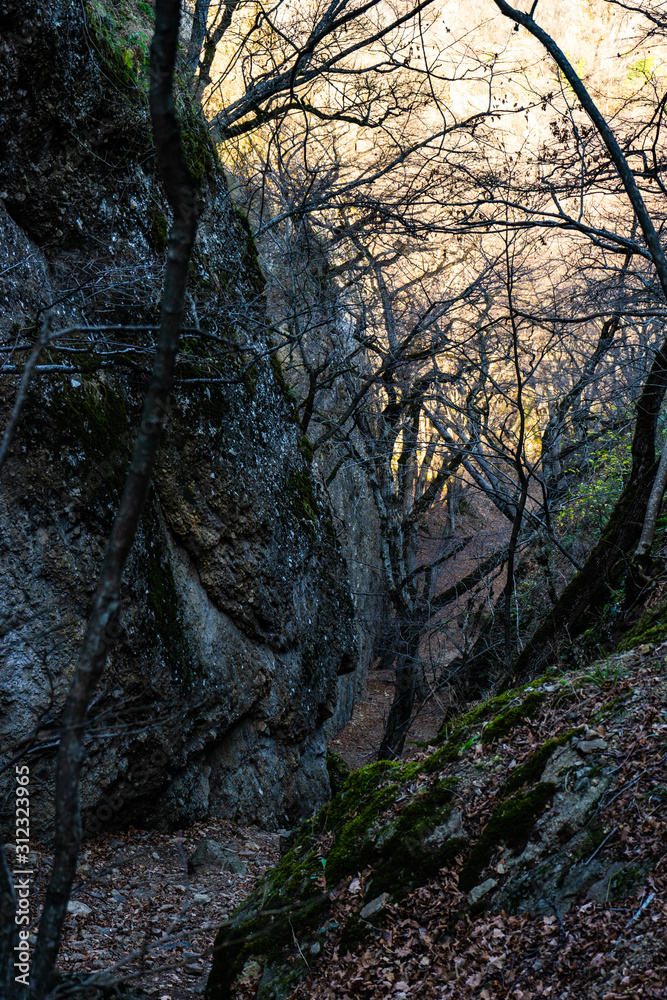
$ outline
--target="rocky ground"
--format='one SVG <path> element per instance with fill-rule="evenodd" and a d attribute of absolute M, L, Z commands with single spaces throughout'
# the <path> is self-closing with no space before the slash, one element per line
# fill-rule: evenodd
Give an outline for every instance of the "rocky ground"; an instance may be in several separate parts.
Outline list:
<path fill-rule="evenodd" d="M 372 785 L 374 795 L 392 791 L 372 835 L 378 841 L 409 815 L 406 809 L 456 778 L 439 839 L 455 834 L 459 845 L 454 858 L 417 881 L 398 901 L 372 888 L 383 868 L 358 830 L 358 865 L 348 860 L 337 870 L 336 833 L 324 831 L 317 836 L 318 889 L 327 899 L 317 927 L 294 924 L 296 947 L 283 953 L 285 968 L 300 975 L 277 989 L 266 976 L 260 947 L 230 991 L 235 1000 L 263 997 L 394 1000 L 531 1000 L 541 997 L 563 1000 L 664 1000 L 667 996 L 667 859 L 664 815 L 667 798 L 667 644 L 612 657 L 585 670 L 540 681 L 509 702 L 481 707 L 435 737 L 436 708 L 424 714 L 409 746 L 410 763 Z M 62 972 L 128 975 L 159 1000 L 191 1000 L 204 994 L 215 932 L 256 886 L 266 870 L 280 862 L 279 835 L 212 820 L 170 835 L 137 830 L 97 837 L 84 845 L 60 966 Z M 386 679 L 374 676 L 367 697 L 333 745 L 353 767 L 373 760 L 372 744 L 390 702 Z M 527 829 L 518 837 L 498 826 L 506 801 L 519 801 L 552 784 L 548 802 L 535 805 Z M 37 896 L 41 897 L 49 871 L 49 854 L 38 852 Z M 411 854 L 416 860 L 438 831 L 419 835 Z M 489 830 L 494 834 L 490 846 L 479 848 Z"/>
<path fill-rule="evenodd" d="M 302 916 L 291 916 L 296 943 L 274 936 L 270 946 L 239 950 L 236 981 L 225 987 L 222 968 L 217 996 L 245 1000 L 254 997 L 395 1000 L 532 1000 L 541 996 L 563 1000 L 656 1000 L 667 997 L 667 862 L 664 811 L 667 789 L 666 645 L 611 657 L 581 671 L 537 681 L 506 702 L 488 702 L 451 725 L 434 746 L 411 763 L 380 772 L 379 765 L 363 771 L 311 825 L 267 882 L 268 906 L 301 902 Z M 315 916 L 302 915 L 310 899 Z M 319 901 L 308 884 L 318 886 Z"/>
<path fill-rule="evenodd" d="M 158 1000 L 192 1000 L 203 995 L 210 963 L 210 948 L 217 929 L 250 892 L 261 874 L 277 861 L 279 835 L 254 828 L 244 828 L 222 821 L 200 822 L 185 831 L 167 834 L 135 829 L 98 836 L 84 843 L 58 968 L 62 974 L 81 976 L 88 974 L 135 983 Z M 36 896 L 32 909 L 33 917 L 42 901 L 50 870 L 49 852 L 36 851 L 34 857 L 40 874 L 35 882 Z"/>

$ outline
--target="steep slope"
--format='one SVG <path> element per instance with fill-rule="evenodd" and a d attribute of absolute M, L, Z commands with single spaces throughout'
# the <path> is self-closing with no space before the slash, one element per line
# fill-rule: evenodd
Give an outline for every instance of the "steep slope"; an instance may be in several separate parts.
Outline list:
<path fill-rule="evenodd" d="M 217 936 L 207 999 L 358 996 L 407 998 L 574 997 L 664 996 L 661 972 L 666 962 L 667 893 L 662 812 L 667 774 L 664 648 L 643 647 L 592 666 L 586 673 L 553 674 L 476 706 L 441 732 L 437 749 L 408 764 L 381 762 L 356 771 L 318 815 L 300 827 L 287 854 Z"/>
<path fill-rule="evenodd" d="M 314 486 L 277 365 L 266 347 L 262 278 L 246 224 L 236 213 L 198 114 L 181 98 L 184 139 L 191 168 L 202 186 L 202 218 L 190 276 L 189 334 L 183 341 L 169 423 L 150 499 L 126 576 L 121 622 L 110 639 L 106 677 L 93 707 L 82 795 L 86 831 L 132 822 L 176 826 L 209 814 L 280 827 L 310 814 L 329 794 L 323 725 L 335 710 L 338 675 L 355 669 L 353 611 L 346 574 L 326 503 Z M 0 374 L 0 403 L 5 421 L 28 350 L 36 335 L 71 330 L 52 340 L 36 373 L 0 488 L 0 586 L 3 592 L 0 656 L 2 763 L 22 747 L 34 781 L 34 834 L 48 834 L 51 825 L 53 764 L 59 713 L 88 611 L 105 540 L 119 497 L 148 374 L 168 222 L 154 170 L 145 95 L 145 43 L 149 33 L 148 5 L 57 2 L 49 5 L 2 0 L 0 14 L 3 55 L 0 73 L 0 224 L 3 368 Z M 135 21 L 129 37 L 119 36 L 114 13 Z"/>

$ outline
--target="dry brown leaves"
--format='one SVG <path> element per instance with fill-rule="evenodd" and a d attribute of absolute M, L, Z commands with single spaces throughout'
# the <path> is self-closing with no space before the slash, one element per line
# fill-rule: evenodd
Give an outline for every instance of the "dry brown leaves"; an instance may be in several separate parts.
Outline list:
<path fill-rule="evenodd" d="M 71 900 L 89 907 L 90 913 L 82 915 L 69 914 L 58 968 L 60 972 L 76 973 L 115 969 L 119 977 L 135 982 L 161 1000 L 189 1000 L 203 994 L 210 963 L 210 949 L 221 922 L 249 895 L 261 874 L 278 860 L 278 836 L 253 828 L 243 828 L 228 822 L 211 820 L 197 824 L 181 834 L 164 834 L 135 830 L 96 837 L 84 844 Z M 247 875 L 218 872 L 187 874 L 187 859 L 204 837 L 214 839 L 239 856 L 247 866 Z M 39 855 L 40 875 L 37 885 L 37 906 L 41 906 L 50 868 L 49 854 Z"/>
<path fill-rule="evenodd" d="M 414 1000 L 534 1000 L 539 997 L 561 1000 L 667 1000 L 667 828 L 664 805 L 667 800 L 667 759 L 666 664 L 656 655 L 637 657 L 622 680 L 575 685 L 552 701 L 541 717 L 521 727 L 491 747 L 472 747 L 466 758 L 452 767 L 461 781 L 466 827 L 476 834 L 481 832 L 495 804 L 495 795 L 509 768 L 521 765 L 548 738 L 573 727 L 591 724 L 608 742 L 603 767 L 615 775 L 615 784 L 597 806 L 606 828 L 615 831 L 607 843 L 627 871 L 638 871 L 648 861 L 652 870 L 630 896 L 617 902 L 584 900 L 566 914 L 542 917 L 487 913 L 455 920 L 462 898 L 457 886 L 458 866 L 412 894 L 402 905 L 387 908 L 378 931 L 352 954 L 341 954 L 338 931 L 323 936 L 323 955 L 306 980 L 294 991 L 290 1000 L 352 1000 Z M 333 910 L 333 923 L 343 926 L 350 913 L 359 912 L 361 881 L 357 878 L 341 889 Z M 626 713 L 601 721 L 605 708 L 621 699 Z M 492 764 L 500 756 L 501 767 Z"/>

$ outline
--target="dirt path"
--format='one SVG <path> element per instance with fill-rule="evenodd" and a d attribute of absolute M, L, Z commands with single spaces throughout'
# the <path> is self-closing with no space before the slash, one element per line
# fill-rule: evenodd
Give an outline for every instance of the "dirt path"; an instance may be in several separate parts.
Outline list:
<path fill-rule="evenodd" d="M 278 860 L 279 835 L 211 819 L 180 833 L 168 834 L 137 830 L 98 836 L 84 843 L 71 902 L 58 969 L 62 973 L 90 974 L 98 970 L 109 970 L 162 1000 L 192 1000 L 203 995 L 210 964 L 210 946 L 221 923 L 252 890 L 261 874 Z M 187 859 L 204 839 L 208 837 L 235 854 L 245 865 L 246 874 L 235 874 L 229 871 L 188 872 Z M 51 866 L 50 854 L 36 850 L 33 860 L 38 874 L 31 908 L 33 917 L 41 906 Z"/>
<path fill-rule="evenodd" d="M 353 770 L 375 761 L 381 743 L 386 719 L 393 700 L 393 671 L 372 671 L 369 675 L 366 698 L 355 705 L 352 717 L 347 725 L 329 744 L 330 748 L 341 756 Z M 425 704 L 413 722 L 407 737 L 403 759 L 410 760 L 432 740 L 442 724 L 444 706 L 438 697 L 432 697 Z"/>
<path fill-rule="evenodd" d="M 203 996 L 210 963 L 209 950 L 220 924 L 248 896 L 266 869 L 278 862 L 280 835 L 219 820 L 210 820 L 171 835 L 137 829 L 96 836 L 83 845 L 58 967 L 61 973 L 82 975 L 111 970 L 161 1000 L 194 1000 Z M 375 761 L 393 694 L 392 671 L 371 673 L 366 698 L 356 705 L 351 721 L 330 744 L 353 769 Z M 245 875 L 227 871 L 189 872 L 187 860 L 204 839 L 212 839 L 238 857 L 246 867 Z M 406 759 L 412 759 L 434 736 L 442 721 L 442 708 L 432 698 L 415 720 L 406 742 Z M 41 907 L 51 867 L 50 852 L 37 848 L 32 858 L 37 875 L 31 909 L 33 917 Z"/>

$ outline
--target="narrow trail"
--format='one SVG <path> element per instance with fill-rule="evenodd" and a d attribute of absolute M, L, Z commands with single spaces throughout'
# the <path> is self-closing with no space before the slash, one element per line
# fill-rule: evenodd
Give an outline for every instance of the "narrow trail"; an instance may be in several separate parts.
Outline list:
<path fill-rule="evenodd" d="M 83 975 L 106 969 L 161 1000 L 191 1000 L 203 996 L 210 965 L 209 950 L 219 925 L 253 889 L 263 872 L 279 859 L 279 834 L 218 820 L 208 820 L 171 835 L 137 829 L 96 836 L 84 843 L 71 900 L 58 967 L 60 973 Z M 245 874 L 220 870 L 189 872 L 187 860 L 204 839 L 211 839 L 233 854 L 245 865 Z M 50 854 L 36 849 L 33 860 L 39 875 L 35 881 L 37 899 L 32 902 L 32 915 L 42 903 L 50 869 Z"/>
<path fill-rule="evenodd" d="M 344 729 L 329 742 L 330 749 L 339 754 L 352 770 L 374 762 L 381 743 L 386 719 L 393 700 L 393 670 L 383 671 L 371 671 L 368 678 L 366 697 L 355 705 L 352 717 Z M 441 727 L 444 713 L 444 704 L 438 695 L 431 697 L 422 707 L 412 724 L 406 740 L 405 749 L 402 759 L 413 760 L 415 755 L 423 751 Z"/>
<path fill-rule="evenodd" d="M 83 844 L 57 971 L 82 977 L 100 970 L 123 972 L 125 979 L 159 1000 L 194 1000 L 203 996 L 210 964 L 209 950 L 218 927 L 250 893 L 265 871 L 279 860 L 279 834 L 212 818 L 171 834 L 135 829 L 97 835 Z M 330 746 L 354 769 L 374 761 L 393 696 L 392 671 L 375 671 L 370 674 L 366 698 L 355 706 L 353 717 L 343 731 L 330 741 Z M 227 871 L 188 871 L 187 860 L 203 840 L 214 840 L 244 863 L 246 874 Z M 415 721 L 406 743 L 405 759 L 413 759 L 433 737 L 441 724 L 442 710 L 431 698 Z M 37 845 L 32 857 L 37 873 L 32 916 L 42 904 L 51 866 L 50 851 Z"/>

